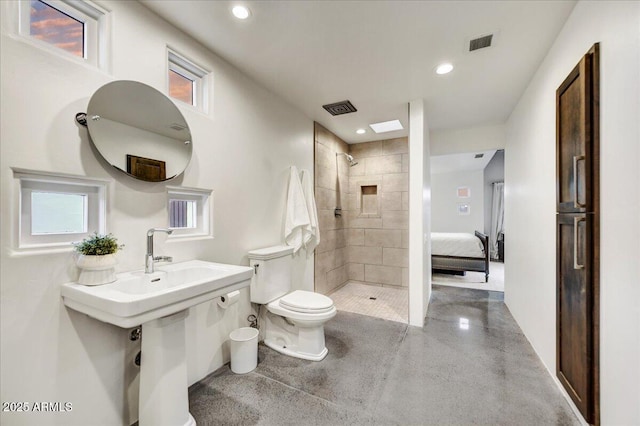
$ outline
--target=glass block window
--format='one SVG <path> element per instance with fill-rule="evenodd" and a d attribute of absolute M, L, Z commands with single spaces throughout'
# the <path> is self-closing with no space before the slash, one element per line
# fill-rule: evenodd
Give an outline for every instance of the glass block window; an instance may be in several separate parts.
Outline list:
<path fill-rule="evenodd" d="M 35 38 L 51 44 L 76 56 L 84 57 L 84 31 L 85 27 L 83 22 L 57 9 L 42 1 L 36 0 L 32 0 L 30 12 L 30 35 Z"/>

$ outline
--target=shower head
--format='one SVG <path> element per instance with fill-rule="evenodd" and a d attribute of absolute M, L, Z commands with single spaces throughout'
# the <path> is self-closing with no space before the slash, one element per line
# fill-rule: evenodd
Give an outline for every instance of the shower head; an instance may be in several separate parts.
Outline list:
<path fill-rule="evenodd" d="M 346 157 L 349 162 L 350 167 L 352 167 L 358 164 L 358 163 L 354 158 L 352 155 L 345 153 L 336 153 L 336 156 L 341 155 L 347 156 Z"/>

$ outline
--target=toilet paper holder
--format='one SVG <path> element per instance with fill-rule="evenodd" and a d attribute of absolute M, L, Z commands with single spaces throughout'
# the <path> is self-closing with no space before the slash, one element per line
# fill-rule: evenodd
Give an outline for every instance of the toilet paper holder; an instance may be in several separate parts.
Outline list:
<path fill-rule="evenodd" d="M 237 303 L 239 299 L 240 294 L 240 290 L 236 290 L 229 293 L 222 295 L 217 298 L 217 303 L 221 308 L 226 309 L 231 306 Z"/>

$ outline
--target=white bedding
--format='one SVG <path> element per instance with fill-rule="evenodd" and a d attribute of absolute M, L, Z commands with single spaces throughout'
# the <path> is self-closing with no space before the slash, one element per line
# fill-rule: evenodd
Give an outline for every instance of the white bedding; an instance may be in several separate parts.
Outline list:
<path fill-rule="evenodd" d="M 481 258 L 485 258 L 483 245 L 481 240 L 473 234 L 461 233 L 431 233 L 431 241 L 432 255 L 455 256 Z"/>

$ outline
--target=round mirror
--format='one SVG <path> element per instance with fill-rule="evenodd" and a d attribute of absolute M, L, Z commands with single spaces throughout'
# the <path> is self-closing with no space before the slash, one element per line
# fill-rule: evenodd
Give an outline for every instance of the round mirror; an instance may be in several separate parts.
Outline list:
<path fill-rule="evenodd" d="M 140 180 L 156 182 L 172 179 L 183 172 L 191 159 L 192 151 L 191 133 L 185 119 L 174 103 L 163 94 L 148 85 L 133 81 L 114 81 L 103 86 L 94 93 L 90 100 L 87 111 L 87 126 L 93 143 L 104 159 L 116 168 Z"/>

